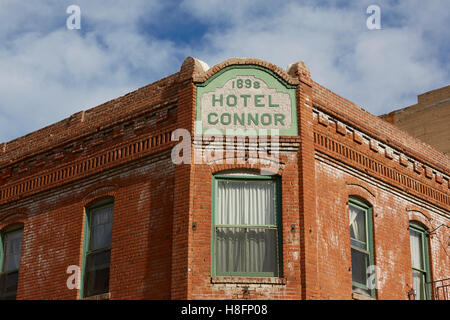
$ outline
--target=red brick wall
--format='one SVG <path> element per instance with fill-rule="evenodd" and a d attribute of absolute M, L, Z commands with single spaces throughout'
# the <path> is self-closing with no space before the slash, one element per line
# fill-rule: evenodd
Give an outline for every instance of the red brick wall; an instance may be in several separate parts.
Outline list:
<path fill-rule="evenodd" d="M 69 265 L 81 265 L 84 211 L 86 206 L 106 197 L 114 197 L 110 282 L 111 299 L 169 299 L 171 283 L 171 259 L 172 241 L 171 237 L 174 181 L 174 168 L 170 161 L 170 153 L 166 152 L 144 161 L 140 161 L 131 166 L 122 167 L 107 174 L 101 174 L 88 182 L 74 184 L 60 189 L 51 195 L 45 194 L 34 198 L 32 202 L 25 203 L 21 206 L 27 209 L 27 218 L 23 220 L 24 232 L 18 295 L 18 299 L 77 299 L 79 290 L 69 290 L 66 286 L 68 275 L 66 271 Z"/>
<path fill-rule="evenodd" d="M 385 186 L 377 187 L 378 183 L 367 176 L 363 177 L 354 172 L 348 170 L 344 171 L 340 164 L 330 159 L 316 161 L 316 186 L 321 186 L 316 190 L 317 198 L 319 234 L 319 249 L 322 253 L 319 257 L 318 263 L 320 290 L 323 299 L 352 299 L 351 290 L 352 285 L 351 276 L 350 239 L 348 204 L 349 195 L 357 195 L 367 200 L 373 207 L 373 235 L 375 263 L 381 270 L 380 287 L 377 291 L 377 299 L 408 299 L 407 293 L 412 286 L 411 259 L 410 255 L 409 222 L 414 220 L 424 223 L 430 231 L 449 219 L 443 219 L 438 210 L 432 209 L 425 203 L 413 205 L 411 199 L 407 199 L 404 195 Z M 449 278 L 450 273 L 450 259 L 447 254 L 449 231 L 441 228 L 431 237 L 430 252 L 431 267 L 434 280 Z M 420 211 L 430 217 L 431 222 L 421 214 L 412 214 L 410 210 Z"/>

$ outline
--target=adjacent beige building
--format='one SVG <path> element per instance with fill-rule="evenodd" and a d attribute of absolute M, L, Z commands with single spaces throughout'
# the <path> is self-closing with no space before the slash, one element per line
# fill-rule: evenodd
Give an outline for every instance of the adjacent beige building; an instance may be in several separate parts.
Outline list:
<path fill-rule="evenodd" d="M 418 102 L 417 104 L 382 115 L 380 117 L 426 143 L 447 154 L 450 155 L 450 85 L 424 93 L 418 96 Z"/>

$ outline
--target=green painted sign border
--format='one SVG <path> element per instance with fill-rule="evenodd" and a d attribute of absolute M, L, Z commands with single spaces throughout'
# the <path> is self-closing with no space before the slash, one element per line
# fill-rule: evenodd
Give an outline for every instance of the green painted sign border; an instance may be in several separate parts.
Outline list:
<path fill-rule="evenodd" d="M 196 121 L 201 121 L 201 98 L 205 93 L 212 92 L 215 90 L 224 86 L 226 82 L 235 77 L 240 76 L 253 76 L 267 84 L 271 88 L 275 89 L 276 91 L 289 94 L 291 101 L 292 108 L 291 109 L 291 127 L 287 129 L 283 129 L 279 130 L 279 136 L 298 136 L 298 130 L 297 108 L 296 97 L 296 85 L 292 85 L 288 83 L 278 75 L 269 69 L 255 65 L 232 65 L 221 70 L 202 83 L 196 83 Z M 214 128 L 199 128 L 196 126 L 194 130 L 196 134 L 201 134 Z M 270 129 L 255 129 L 258 136 L 260 130 L 264 130 L 270 135 Z M 213 129 L 219 131 L 223 134 L 227 134 L 225 129 Z M 251 131 L 248 134 L 246 135 L 251 135 Z M 228 74 L 222 77 L 226 73 Z"/>

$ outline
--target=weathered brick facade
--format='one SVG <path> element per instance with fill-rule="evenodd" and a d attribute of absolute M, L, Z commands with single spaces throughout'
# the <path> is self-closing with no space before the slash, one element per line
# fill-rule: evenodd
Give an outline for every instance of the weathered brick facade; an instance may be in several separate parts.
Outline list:
<path fill-rule="evenodd" d="M 407 299 L 412 282 L 409 223 L 417 220 L 431 232 L 429 239 L 431 274 L 432 281 L 450 278 L 450 184 L 449 157 L 314 82 L 305 63 L 293 64 L 285 71 L 270 63 L 255 59 L 229 59 L 207 70 L 202 63 L 193 58 L 187 58 L 178 73 L 87 111 L 81 111 L 62 121 L 2 145 L 0 152 L 0 232 L 17 223 L 24 226 L 17 299 L 78 299 L 80 290 L 67 288 L 67 266 L 82 264 L 85 211 L 89 205 L 107 198 L 114 199 L 109 298 L 117 299 L 353 299 L 348 204 L 349 196 L 356 195 L 367 200 L 373 206 L 373 235 L 375 263 L 381 271 L 376 297 L 380 299 Z M 219 161 L 173 165 L 170 152 L 178 142 L 171 139 L 172 132 L 179 127 L 191 132 L 192 155 L 209 144 L 208 138 L 194 134 L 196 86 L 232 65 L 255 65 L 271 71 L 284 81 L 296 87 L 298 136 L 280 136 L 279 141 L 279 168 L 276 173 L 281 177 L 282 221 L 282 278 L 247 277 L 211 277 L 211 222 L 212 174 L 234 169 L 260 169 L 259 163 L 229 164 Z"/>

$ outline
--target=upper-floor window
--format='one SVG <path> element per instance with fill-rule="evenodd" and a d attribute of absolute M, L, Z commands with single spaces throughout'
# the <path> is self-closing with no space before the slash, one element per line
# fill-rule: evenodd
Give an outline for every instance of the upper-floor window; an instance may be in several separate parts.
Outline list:
<path fill-rule="evenodd" d="M 83 281 L 82 298 L 109 292 L 110 255 L 111 249 L 112 224 L 113 214 L 113 204 L 111 201 L 99 204 L 87 208 L 86 213 L 86 222 L 84 246 L 83 269 Z"/>
<path fill-rule="evenodd" d="M 412 265 L 413 287 L 416 300 L 421 300 L 430 299 L 430 289 L 427 282 L 430 282 L 428 247 L 427 231 L 417 224 L 412 223 L 409 228 L 410 234 L 411 261 Z"/>
<path fill-rule="evenodd" d="M 372 227 L 372 207 L 356 198 L 349 198 L 349 205 L 350 230 L 351 246 L 351 254 L 352 274 L 353 292 L 364 295 L 375 297 L 375 290 L 369 284 L 370 271 L 369 266 L 374 265 Z"/>
<path fill-rule="evenodd" d="M 7 299 L 7 300 L 11 299 L 12 300 L 16 299 L 17 290 L 19 273 L 23 231 L 22 227 L 6 231 L 1 234 L 0 247 L 0 300 Z"/>
<path fill-rule="evenodd" d="M 243 176 L 227 175 L 215 175 L 213 180 L 213 249 L 212 274 L 218 276 L 281 276 L 281 229 L 280 190 L 279 181 L 277 177 L 247 175 Z"/>

